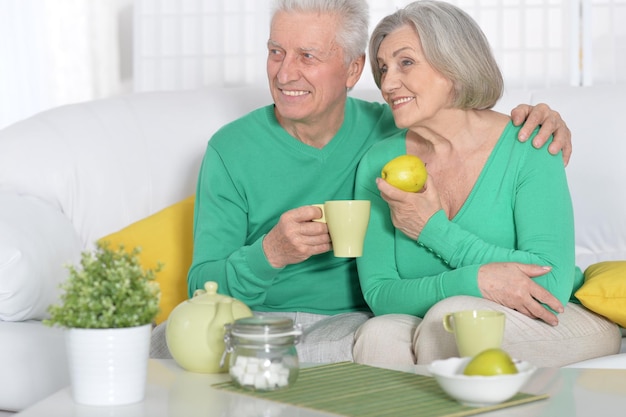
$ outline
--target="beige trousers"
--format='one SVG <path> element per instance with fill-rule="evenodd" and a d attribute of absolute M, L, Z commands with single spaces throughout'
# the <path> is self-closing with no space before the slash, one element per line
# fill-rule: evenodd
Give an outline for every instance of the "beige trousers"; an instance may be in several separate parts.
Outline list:
<path fill-rule="evenodd" d="M 572 303 L 566 304 L 564 313 L 558 314 L 559 324 L 553 327 L 541 321 L 530 318 L 516 311 L 489 300 L 467 296 L 456 296 L 445 299 L 434 305 L 427 313 L 423 319 L 413 316 L 401 314 L 393 314 L 378 316 L 370 319 L 359 328 L 356 334 L 353 354 L 355 362 L 373 365 L 392 365 L 427 364 L 437 359 L 459 356 L 453 334 L 447 332 L 442 325 L 443 317 L 447 312 L 477 309 L 489 309 L 503 311 L 506 317 L 504 338 L 502 348 L 515 358 L 528 361 L 540 367 L 559 367 L 587 359 L 618 353 L 621 345 L 621 333 L 617 325 L 580 305 Z"/>

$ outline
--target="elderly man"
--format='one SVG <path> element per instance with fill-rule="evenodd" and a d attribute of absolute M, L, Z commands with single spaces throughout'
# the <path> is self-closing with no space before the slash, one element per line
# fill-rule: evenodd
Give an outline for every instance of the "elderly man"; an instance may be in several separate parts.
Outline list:
<path fill-rule="evenodd" d="M 311 205 L 335 199 L 353 199 L 357 164 L 371 145 L 397 131 L 388 106 L 347 97 L 348 91 L 356 85 L 363 71 L 368 37 L 368 6 L 365 0 L 306 1 L 279 0 L 274 3 L 268 47 L 267 72 L 274 104 L 259 109 L 223 127 L 209 142 L 198 179 L 195 210 L 193 262 L 187 277 L 190 295 L 208 280 L 217 281 L 220 292 L 241 300 L 257 313 L 286 316 L 303 325 L 305 332 L 304 341 L 298 347 L 300 359 L 306 362 L 328 362 L 352 360 L 353 333 L 371 314 L 361 294 L 354 259 L 333 257 L 327 225 L 312 220 L 321 217 L 321 210 Z M 526 138 L 539 122 L 544 130 L 538 140 L 543 143 L 555 131 L 552 153 L 565 146 L 566 161 L 570 146 L 568 130 L 558 116 L 546 106 L 520 106 L 512 113 L 519 121 L 532 111 L 522 132 Z M 163 332 L 162 324 L 155 332 L 152 356 L 168 355 L 158 334 Z"/>

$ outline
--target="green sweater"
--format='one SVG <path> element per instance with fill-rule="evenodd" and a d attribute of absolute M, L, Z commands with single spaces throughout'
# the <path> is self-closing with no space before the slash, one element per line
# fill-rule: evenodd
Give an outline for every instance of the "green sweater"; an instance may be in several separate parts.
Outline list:
<path fill-rule="evenodd" d="M 334 138 L 322 150 L 306 145 L 289 135 L 276 121 L 273 105 L 261 108 L 223 127 L 209 141 L 198 179 L 194 220 L 194 248 L 193 261 L 188 276 L 189 295 L 209 280 L 218 282 L 218 292 L 237 298 L 256 311 L 298 311 L 325 314 L 331 314 L 368 309 L 360 290 L 354 259 L 335 258 L 331 252 L 314 256 L 303 262 L 277 269 L 270 265 L 262 249 L 262 240 L 271 228 L 277 224 L 282 213 L 290 209 L 334 199 L 353 199 L 357 163 L 373 143 L 397 131 L 391 113 L 386 105 L 348 98 L 344 123 Z"/>
<path fill-rule="evenodd" d="M 477 273 L 481 265 L 493 262 L 515 262 L 552 266 L 551 272 L 534 279 L 563 303 L 567 302 L 583 280 L 582 272 L 575 265 L 573 210 L 561 155 L 554 156 L 545 151 L 535 151 L 530 140 L 524 143 L 515 140 L 520 129 L 509 123 L 492 152 L 465 203 L 457 215 L 450 221 L 442 209 L 428 220 L 416 243 L 392 226 L 388 204 L 380 197 L 375 181 L 387 161 L 406 152 L 405 132 L 397 133 L 392 137 L 373 146 L 363 158 L 357 174 L 356 198 L 372 200 L 372 211 L 364 248 L 364 256 L 357 261 L 361 285 L 366 301 L 375 314 L 403 313 L 423 317 L 429 308 L 442 299 L 456 295 L 481 296 L 477 283 Z"/>

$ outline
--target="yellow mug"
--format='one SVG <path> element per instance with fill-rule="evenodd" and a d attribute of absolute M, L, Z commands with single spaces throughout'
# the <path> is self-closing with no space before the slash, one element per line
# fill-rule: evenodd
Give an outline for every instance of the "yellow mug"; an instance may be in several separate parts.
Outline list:
<path fill-rule="evenodd" d="M 484 350 L 491 348 L 500 348 L 501 346 L 504 334 L 505 316 L 503 312 L 492 310 L 465 310 L 446 314 L 443 319 L 443 325 L 446 331 L 454 334 L 460 357 L 472 357 Z"/>
<path fill-rule="evenodd" d="M 327 201 L 323 204 L 313 204 L 322 210 L 322 217 L 313 221 L 323 222 L 327 224 L 333 247 L 334 256 L 339 257 L 362 257 L 364 239 L 369 221 L 370 213 L 370 200 L 332 200 Z"/>

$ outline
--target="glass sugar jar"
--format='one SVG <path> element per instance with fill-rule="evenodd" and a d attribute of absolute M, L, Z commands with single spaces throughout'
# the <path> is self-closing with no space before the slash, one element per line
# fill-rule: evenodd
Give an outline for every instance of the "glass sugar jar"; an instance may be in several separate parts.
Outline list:
<path fill-rule="evenodd" d="M 287 387 L 296 381 L 299 370 L 299 363 L 298 356 L 295 346 L 300 340 L 302 334 L 301 325 L 294 325 L 293 320 L 283 317 L 266 317 L 258 316 L 239 319 L 230 324 L 226 324 L 224 339 L 226 348 L 225 355 L 230 352 L 229 367 L 229 372 L 234 383 L 242 388 L 259 391 L 269 391 Z"/>

